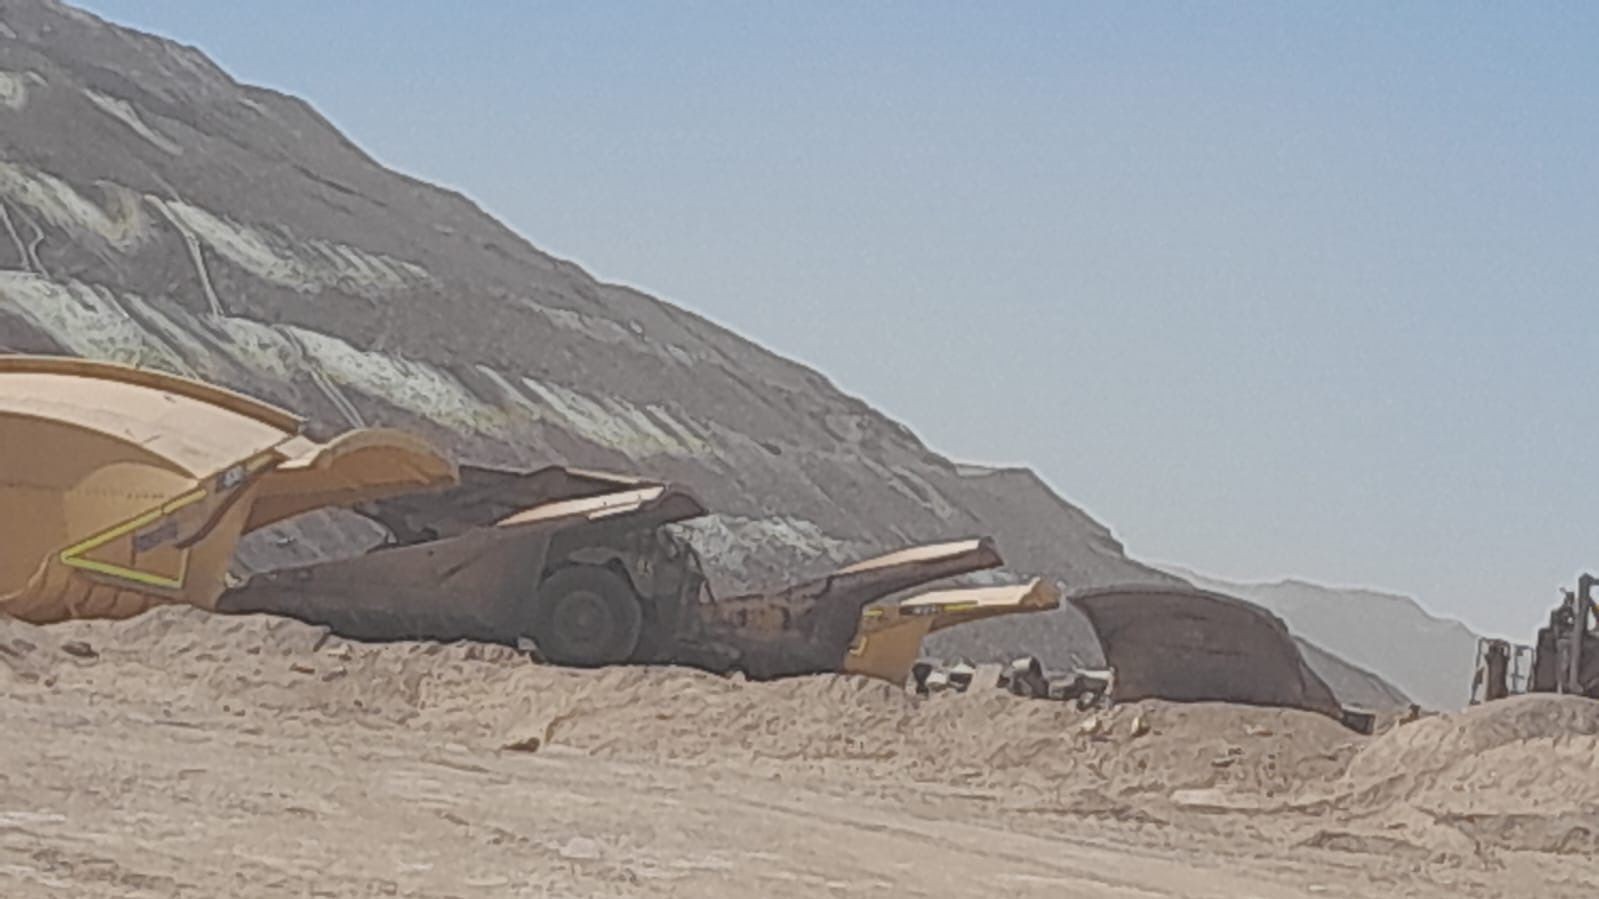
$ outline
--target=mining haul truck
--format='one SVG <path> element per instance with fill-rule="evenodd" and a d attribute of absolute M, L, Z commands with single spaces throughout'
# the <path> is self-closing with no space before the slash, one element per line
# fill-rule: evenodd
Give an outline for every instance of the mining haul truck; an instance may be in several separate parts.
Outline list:
<path fill-rule="evenodd" d="M 893 604 L 864 616 L 867 606 L 913 587 L 1003 564 L 993 540 L 983 537 L 909 547 L 787 586 L 729 596 L 715 594 L 693 545 L 670 525 L 707 514 L 701 500 L 679 485 L 558 466 L 523 472 L 457 465 L 412 435 L 384 429 L 355 430 L 323 443 L 306 438 L 301 419 L 250 397 L 160 372 L 70 358 L 0 356 L 0 613 L 40 623 L 87 617 L 129 618 L 157 605 L 181 603 L 226 613 L 274 613 L 318 624 L 350 638 L 373 640 L 473 640 L 528 644 L 548 661 L 581 667 L 629 662 L 681 664 L 763 678 L 828 671 L 850 671 L 903 681 L 922 635 L 963 621 L 1056 606 L 1054 587 L 1036 582 L 1005 589 L 977 588 Z M 230 585 L 227 574 L 242 536 L 327 506 L 352 509 L 381 525 L 388 539 L 363 554 L 261 573 Z"/>

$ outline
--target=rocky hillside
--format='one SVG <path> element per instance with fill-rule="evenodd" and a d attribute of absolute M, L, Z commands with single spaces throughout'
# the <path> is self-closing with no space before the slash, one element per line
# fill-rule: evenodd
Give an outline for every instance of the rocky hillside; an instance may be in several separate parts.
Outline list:
<path fill-rule="evenodd" d="M 1276 613 L 1296 633 L 1357 666 L 1363 666 L 1402 689 L 1427 709 L 1454 710 L 1464 707 L 1470 698 L 1478 635 L 1457 620 L 1435 618 L 1410 597 L 1362 589 L 1332 588 L 1295 580 L 1266 583 L 1238 583 L 1213 578 L 1175 566 L 1164 566 L 1167 571 L 1201 587 L 1248 599 Z"/>
<path fill-rule="evenodd" d="M 906 428 L 811 371 L 680 308 L 628 289 L 600 283 L 578 267 L 542 252 L 456 194 L 381 167 L 301 100 L 234 81 L 196 49 L 112 25 L 52 0 L 0 0 L 0 351 L 82 355 L 155 367 L 220 383 L 298 411 L 322 434 L 358 425 L 392 425 L 420 432 L 465 461 L 515 466 L 566 462 L 675 478 L 700 492 L 717 514 L 694 526 L 722 591 L 777 583 L 908 542 L 993 533 L 1010 562 L 1010 576 L 1044 574 L 1073 587 L 1175 580 L 1129 559 L 1109 530 L 1057 495 L 1031 471 L 960 466 L 932 451 Z M 1058 663 L 1098 657 L 1097 644 L 1074 612 L 965 628 L 945 640 L 941 649 L 984 657 L 1026 649 Z M 348 549 L 361 532 L 324 514 L 249 546 L 241 557 L 256 568 Z"/>
<path fill-rule="evenodd" d="M 115 359 L 196 376 L 249 392 L 307 415 L 321 432 L 381 423 L 420 431 L 465 460 L 514 466 L 566 461 L 677 478 L 701 492 L 718 514 L 699 527 L 725 588 L 764 584 L 909 541 L 994 532 L 1017 574 L 1046 573 L 1072 584 L 1169 578 L 1128 560 L 1109 530 L 1055 495 L 1030 472 L 960 467 L 928 449 L 908 430 L 809 370 L 686 311 L 634 291 L 605 284 L 530 245 L 461 196 L 384 169 L 299 99 L 237 83 L 197 50 L 116 26 L 51 0 L 0 0 L 0 349 Z"/>

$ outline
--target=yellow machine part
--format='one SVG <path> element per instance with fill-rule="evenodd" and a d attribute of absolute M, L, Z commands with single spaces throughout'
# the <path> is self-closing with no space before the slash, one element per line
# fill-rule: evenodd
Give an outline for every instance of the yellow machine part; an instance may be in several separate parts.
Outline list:
<path fill-rule="evenodd" d="M 326 505 L 351 503 L 455 483 L 456 468 L 426 444 L 399 432 L 362 429 L 321 445 L 299 435 L 301 420 L 282 410 L 206 384 L 149 370 L 69 358 L 0 356 L 0 612 L 40 623 L 80 617 L 129 617 L 161 603 L 185 603 L 211 608 L 224 588 L 224 576 L 242 533 Z"/>
<path fill-rule="evenodd" d="M 1051 584 L 1039 578 L 1024 584 L 1005 586 L 943 590 L 920 594 L 893 605 L 873 607 L 864 610 L 856 640 L 845 660 L 843 672 L 871 676 L 904 685 L 921 651 L 923 639 L 930 633 L 969 622 L 1005 615 L 1051 610 L 1059 607 L 1060 591 Z"/>

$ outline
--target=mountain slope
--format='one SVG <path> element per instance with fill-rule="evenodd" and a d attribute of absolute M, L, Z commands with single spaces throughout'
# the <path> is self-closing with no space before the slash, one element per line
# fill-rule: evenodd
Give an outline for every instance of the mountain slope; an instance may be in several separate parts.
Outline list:
<path fill-rule="evenodd" d="M 1478 635 L 1456 620 L 1435 618 L 1409 597 L 1362 589 L 1332 588 L 1295 580 L 1272 583 L 1235 583 L 1207 576 L 1173 565 L 1162 565 L 1165 570 L 1198 586 L 1251 600 L 1279 615 L 1295 632 L 1356 665 L 1363 666 L 1396 685 L 1426 708 L 1449 711 L 1464 707 L 1469 699 Z"/>
<path fill-rule="evenodd" d="M 397 426 L 423 434 L 467 462 L 522 466 L 566 462 L 674 478 L 696 489 L 717 514 L 693 526 L 720 590 L 772 585 L 907 542 L 994 533 L 1014 574 L 1054 576 L 1072 587 L 1177 580 L 1128 558 L 1110 530 L 1061 498 L 1031 471 L 958 465 L 926 448 L 907 428 L 833 386 L 826 378 L 686 311 L 631 289 L 600 283 L 578 267 L 542 252 L 456 194 L 381 167 L 301 100 L 235 82 L 196 49 L 110 24 L 52 0 L 0 0 L 0 351 L 70 354 L 141 364 L 220 383 L 301 412 L 319 435 L 360 424 Z M 990 659 L 1028 650 L 1055 664 L 1098 659 L 1097 641 L 1074 610 L 981 624 L 940 637 L 938 650 Z M 369 535 L 347 516 L 322 513 L 248 543 L 240 557 L 256 569 L 350 550 Z"/>
<path fill-rule="evenodd" d="M 1108 529 L 1055 495 L 1032 472 L 959 467 L 928 449 L 910 431 L 806 369 L 701 318 L 638 292 L 597 282 L 581 269 L 538 250 L 460 196 L 380 167 L 301 100 L 235 82 L 195 49 L 115 26 L 50 0 L 0 1 L 0 349 L 116 359 L 205 378 L 297 410 L 320 432 L 377 423 L 416 430 L 468 461 L 519 466 L 564 461 L 674 477 L 699 491 L 718 514 L 696 526 L 722 590 L 768 584 L 903 543 L 993 532 L 1017 574 L 1045 573 L 1076 584 L 1171 579 L 1128 559 Z M 289 541 L 268 541 L 246 555 L 263 566 L 339 544 L 337 529 L 301 524 Z M 1031 625 L 1047 652 L 1082 646 L 1083 634 L 1061 617 Z"/>

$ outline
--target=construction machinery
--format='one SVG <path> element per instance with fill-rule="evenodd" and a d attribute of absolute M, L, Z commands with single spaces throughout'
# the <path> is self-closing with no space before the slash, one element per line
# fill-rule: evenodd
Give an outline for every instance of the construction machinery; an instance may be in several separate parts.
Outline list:
<path fill-rule="evenodd" d="M 240 535 L 312 509 L 453 483 L 456 468 L 420 441 L 397 431 L 361 429 L 322 444 L 302 436 L 300 419 L 256 400 L 200 383 L 155 372 L 76 359 L 0 356 L 0 612 L 41 624 L 75 617 L 129 617 L 161 603 L 184 603 L 212 609 L 224 588 L 224 575 Z"/>
<path fill-rule="evenodd" d="M 1550 612 L 1548 623 L 1539 630 L 1535 644 L 1526 646 L 1495 639 L 1480 639 L 1473 683 L 1472 704 L 1489 701 L 1524 692 L 1570 694 L 1599 699 L 1599 607 L 1594 596 L 1599 577 L 1584 573 L 1578 579 L 1575 589 L 1563 591 L 1562 602 Z"/>
<path fill-rule="evenodd" d="M 911 676 L 925 637 L 930 633 L 974 621 L 1004 615 L 1051 610 L 1059 607 L 1060 591 L 1052 584 L 1038 578 L 1020 585 L 958 589 L 928 592 L 891 604 L 866 609 L 862 615 L 858 632 L 843 665 L 844 672 L 871 675 L 903 686 Z"/>
<path fill-rule="evenodd" d="M 1477 642 L 1477 655 L 1470 703 L 1474 705 L 1528 692 L 1531 685 L 1531 662 L 1534 650 L 1531 645 L 1514 643 L 1503 639 L 1480 637 Z"/>
<path fill-rule="evenodd" d="M 928 582 L 1002 564 L 989 538 L 919 546 L 855 563 L 814 579 L 781 588 L 725 597 L 715 596 L 694 546 L 667 526 L 707 514 L 705 506 L 685 487 L 607 473 L 552 466 L 527 473 L 463 466 L 459 485 L 447 490 L 384 499 L 353 508 L 382 527 L 391 538 L 362 555 L 258 574 L 227 592 L 217 605 L 222 612 L 281 614 L 325 626 L 344 636 L 369 640 L 469 640 L 531 644 L 542 658 L 561 665 L 685 664 L 721 673 L 737 670 L 758 679 L 846 669 L 869 603 Z"/>
<path fill-rule="evenodd" d="M 873 602 L 930 582 L 1003 564 L 991 538 L 908 547 L 795 584 L 731 596 L 714 594 L 696 549 L 670 525 L 708 514 L 698 497 L 680 485 L 560 466 L 525 473 L 454 464 L 424 443 L 401 432 L 363 428 L 322 444 L 304 437 L 301 419 L 256 400 L 185 378 L 124 366 L 65 358 L 0 357 L 0 537 L 0 611 L 41 624 L 72 617 L 130 617 L 158 604 L 183 603 L 227 613 L 275 613 L 317 624 L 354 639 L 478 640 L 531 646 L 543 659 L 562 664 L 671 663 L 762 678 L 841 670 L 901 679 L 926 632 L 978 617 L 1054 606 L 1052 590 L 1038 583 L 986 593 L 941 594 L 862 615 Z M 379 525 L 387 538 L 359 555 L 261 573 L 229 585 L 228 568 L 241 535 L 330 505 L 349 508 Z"/>

